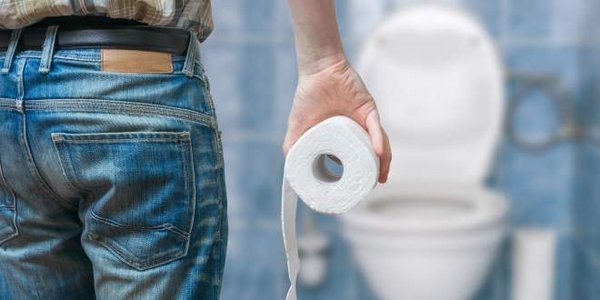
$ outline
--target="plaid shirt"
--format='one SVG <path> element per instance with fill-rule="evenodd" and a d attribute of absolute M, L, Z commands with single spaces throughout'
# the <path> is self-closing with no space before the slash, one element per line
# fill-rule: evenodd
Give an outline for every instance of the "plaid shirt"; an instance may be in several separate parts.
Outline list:
<path fill-rule="evenodd" d="M 149 25 L 178 27 L 196 32 L 200 40 L 204 40 L 212 30 L 213 26 L 210 0 L 0 0 L 0 29 L 11 29 L 23 27 L 39 21 L 45 17 L 79 15 L 92 15 L 135 20 Z"/>

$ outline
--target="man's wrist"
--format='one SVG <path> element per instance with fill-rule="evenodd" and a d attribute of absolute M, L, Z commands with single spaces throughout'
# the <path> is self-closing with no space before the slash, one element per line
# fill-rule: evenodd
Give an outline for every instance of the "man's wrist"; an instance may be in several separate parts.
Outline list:
<path fill-rule="evenodd" d="M 348 65 L 348 61 L 346 56 L 342 49 L 328 52 L 323 52 L 318 55 L 304 56 L 298 53 L 298 71 L 301 76 L 306 76 L 318 73 L 326 69 L 330 68 L 334 66 L 341 66 Z"/>

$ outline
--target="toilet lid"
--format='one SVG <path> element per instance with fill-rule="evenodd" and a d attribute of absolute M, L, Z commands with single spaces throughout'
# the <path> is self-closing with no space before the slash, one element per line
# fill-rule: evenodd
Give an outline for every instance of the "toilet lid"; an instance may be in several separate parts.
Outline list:
<path fill-rule="evenodd" d="M 503 77 L 501 64 L 494 45 L 489 36 L 475 20 L 460 10 L 433 4 L 419 4 L 402 10 L 389 18 L 374 32 L 361 53 L 357 67 L 369 89 L 375 98 L 392 145 L 393 157 L 390 180 L 399 181 L 409 181 L 481 183 L 488 171 L 495 147 L 500 135 L 503 110 Z"/>

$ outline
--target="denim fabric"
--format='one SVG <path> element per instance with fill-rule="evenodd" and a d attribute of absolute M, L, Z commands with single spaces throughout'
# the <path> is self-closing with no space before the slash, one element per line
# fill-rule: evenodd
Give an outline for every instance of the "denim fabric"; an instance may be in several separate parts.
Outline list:
<path fill-rule="evenodd" d="M 40 73 L 41 51 L 28 50 L 16 52 L 8 73 L 0 75 L 0 279 L 0 299 L 218 299 L 225 257 L 227 234 L 226 199 L 221 140 L 208 83 L 202 65 L 197 59 L 193 60 L 193 74 L 183 72 L 185 56 L 172 56 L 173 74 L 134 74 L 102 71 L 100 49 L 54 50 L 47 74 Z M 0 65 L 4 65 L 5 54 L 0 52 Z"/>

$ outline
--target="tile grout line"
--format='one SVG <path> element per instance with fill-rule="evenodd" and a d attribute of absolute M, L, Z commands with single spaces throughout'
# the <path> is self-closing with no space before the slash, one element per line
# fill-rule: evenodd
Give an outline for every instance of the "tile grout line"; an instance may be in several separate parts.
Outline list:
<path fill-rule="evenodd" d="M 499 39 L 500 41 L 501 47 L 505 52 L 508 34 L 509 26 L 508 24 L 509 16 L 510 5 L 508 0 L 501 0 L 500 5 L 501 5 L 500 10 L 500 35 Z"/>

